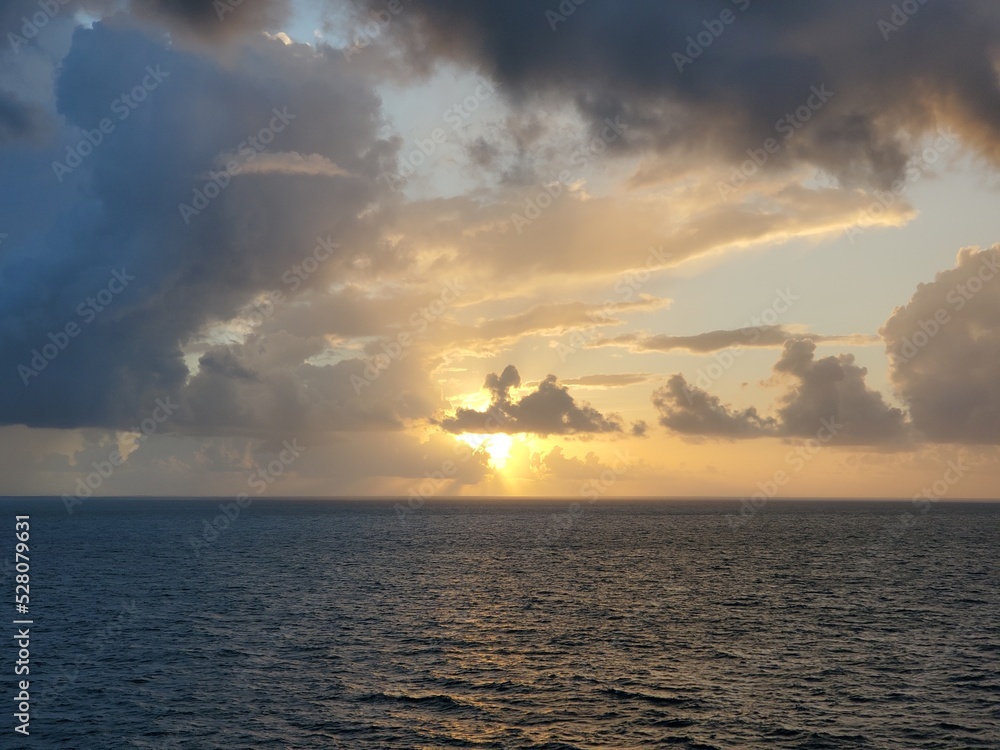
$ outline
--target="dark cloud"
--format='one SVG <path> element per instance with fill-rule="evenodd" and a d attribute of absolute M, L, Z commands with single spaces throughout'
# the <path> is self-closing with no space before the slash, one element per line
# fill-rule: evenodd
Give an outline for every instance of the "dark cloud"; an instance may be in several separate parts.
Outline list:
<path fill-rule="evenodd" d="M 254 31 L 277 31 L 290 12 L 290 0 L 131 0 L 130 7 L 137 17 L 157 21 L 173 29 L 203 37 L 213 38 L 243 34 Z"/>
<path fill-rule="evenodd" d="M 15 141 L 22 140 L 36 145 L 54 130 L 53 118 L 39 106 L 23 101 L 13 93 L 0 91 L 0 148 L 8 145 Z"/>
<path fill-rule="evenodd" d="M 902 411 L 887 404 L 880 393 L 867 387 L 865 380 L 868 369 L 856 366 L 854 355 L 846 354 L 815 359 L 816 344 L 809 340 L 793 340 L 786 343 L 781 357 L 774 366 L 775 373 L 790 376 L 792 385 L 779 401 L 778 414 L 781 433 L 787 436 L 813 438 L 828 423 L 839 425 L 833 441 L 846 444 L 876 444 L 902 440 L 906 433 L 905 417 Z"/>
<path fill-rule="evenodd" d="M 134 19 L 169 31 L 186 41 L 219 42 L 226 39 L 234 39 L 257 33 L 278 31 L 290 15 L 291 0 L 55 0 L 54 12 L 47 10 L 36 0 L 6 0 L 0 10 L 0 27 L 5 45 L 9 43 L 8 32 L 18 36 L 13 43 L 18 50 L 35 45 L 55 26 L 79 13 L 107 20 L 116 15 L 118 23 L 129 23 Z M 44 16 L 45 23 L 35 25 Z"/>
<path fill-rule="evenodd" d="M 613 414 L 605 416 L 587 404 L 578 405 L 565 387 L 560 385 L 554 375 L 547 376 L 535 390 L 516 402 L 511 400 L 510 390 L 520 386 L 522 380 L 515 366 L 509 365 L 499 374 L 491 373 L 487 376 L 483 387 L 491 393 L 491 406 L 483 412 L 461 408 L 452 416 L 439 421 L 442 428 L 453 433 L 529 433 L 541 435 L 622 432 L 621 419 Z"/>
<path fill-rule="evenodd" d="M 241 380 L 254 381 L 258 380 L 258 374 L 248 367 L 241 363 L 231 350 L 227 348 L 221 348 L 208 352 L 200 357 L 199 362 L 200 369 L 204 372 L 211 372 L 226 378 L 231 378 Z"/>
<path fill-rule="evenodd" d="M 314 340 L 305 345 L 285 332 L 268 336 L 252 336 L 246 344 L 214 348 L 201 357 L 201 367 L 180 394 L 180 410 L 171 423 L 181 431 L 197 434 L 247 435 L 262 437 L 272 434 L 292 434 L 313 439 L 331 431 L 356 432 L 401 430 L 407 421 L 421 419 L 442 406 L 427 382 L 414 374 L 424 363 L 408 368 L 396 362 L 381 368 L 359 359 L 345 359 L 332 365 L 316 366 L 303 361 L 323 350 L 323 341 Z"/>
<path fill-rule="evenodd" d="M 471 161 L 478 166 L 483 167 L 491 167 L 499 153 L 499 149 L 495 145 L 488 142 L 482 136 L 466 145 L 466 151 Z"/>
<path fill-rule="evenodd" d="M 283 276 L 314 251 L 318 238 L 334 237 L 340 244 L 317 272 L 300 283 L 306 289 L 324 287 L 332 278 L 349 284 L 385 267 L 367 219 L 358 218 L 379 198 L 380 159 L 391 157 L 393 146 L 378 137 L 380 101 L 367 84 L 348 74 L 343 55 L 258 37 L 223 64 L 210 55 L 176 48 L 164 37 L 115 24 L 96 23 L 92 29 L 78 28 L 56 79 L 57 106 L 67 125 L 53 144 L 33 154 L 0 149 L 0 168 L 16 190 L 8 192 L 4 231 L 9 233 L 0 262 L 0 357 L 6 364 L 0 374 L 0 422 L 59 427 L 132 427 L 165 395 L 180 399 L 190 375 L 181 348 L 207 326 L 228 321 L 267 290 L 284 289 L 286 301 L 293 296 Z M 220 167 L 218 157 L 238 150 L 252 136 L 278 123 L 284 126 L 263 149 L 273 153 L 317 155 L 347 174 L 237 173 L 188 223 L 179 211 Z M 52 359 L 24 385 L 22 369 L 72 322 L 82 330 Z M 226 355 L 215 352 L 202 362 L 206 378 L 247 381 Z M 134 279 L 95 314 L 79 311 L 122 271 Z M 122 119 L 122 95 L 150 79 L 150 68 L 161 72 L 158 84 Z M 51 163 L 68 161 L 68 149 L 92 151 L 60 181 Z M 78 146 L 104 118 L 114 126 L 93 149 Z M 295 404 L 294 383 L 264 378 L 274 386 L 284 382 L 286 401 Z M 349 366 L 338 372 L 349 391 Z M 367 260 L 363 270 L 354 261 L 364 249 Z M 212 399 L 182 399 L 209 408 Z M 209 428 L 197 414 L 188 419 Z"/>
<path fill-rule="evenodd" d="M 722 404 L 720 399 L 698 388 L 691 388 L 681 374 L 674 374 L 666 385 L 653 393 L 653 402 L 660 415 L 660 424 L 677 433 L 697 437 L 715 437 L 732 439 L 757 437 L 776 434 L 775 419 L 761 417 L 754 406 L 741 411 Z"/>
<path fill-rule="evenodd" d="M 630 126 L 627 136 L 611 146 L 618 149 L 642 148 L 680 155 L 694 151 L 730 161 L 747 159 L 746 150 L 758 148 L 768 138 L 785 136 L 776 130 L 778 121 L 808 103 L 812 87 L 824 87 L 834 95 L 767 165 L 767 169 L 804 162 L 826 170 L 848 183 L 888 184 L 899 177 L 914 147 L 910 137 L 948 122 L 992 158 L 1000 161 L 1000 90 L 996 74 L 996 48 L 1000 33 L 1000 8 L 988 0 L 921 4 L 894 32 L 878 22 L 891 20 L 895 5 L 837 0 L 821 3 L 704 0 L 679 4 L 652 3 L 641 0 L 582 4 L 562 22 L 545 15 L 560 3 L 517 0 L 501 3 L 471 3 L 464 0 L 425 0 L 408 6 L 387 29 L 415 69 L 432 70 L 434 62 L 445 57 L 481 68 L 498 79 L 515 102 L 553 94 L 571 102 L 599 134 L 606 119 L 618 117 Z M 722 31 L 680 71 L 675 53 L 685 53 L 691 38 L 706 33 L 706 23 Z M 360 9 L 380 10 L 383 0 L 353 0 Z M 718 20 L 725 11 L 733 16 L 725 28 Z"/>
<path fill-rule="evenodd" d="M 914 426 L 930 440 L 945 442 L 1000 444 L 1000 271 L 1000 244 L 987 249 L 967 248 L 960 250 L 955 268 L 938 273 L 933 282 L 920 285 L 908 303 L 895 309 L 880 331 L 890 358 L 890 378 L 899 396 L 907 406 Z"/>
<path fill-rule="evenodd" d="M 790 380 L 788 388 L 779 399 L 775 417 L 762 417 L 755 407 L 737 410 L 722 403 L 720 399 L 699 388 L 690 386 L 681 374 L 674 375 L 666 386 L 653 393 L 653 402 L 660 414 L 660 424 L 683 435 L 737 438 L 772 436 L 802 438 L 815 438 L 822 433 L 828 442 L 843 444 L 883 444 L 901 442 L 907 438 L 907 425 L 902 411 L 887 404 L 881 394 L 867 387 L 865 380 L 867 370 L 854 364 L 854 355 L 846 354 L 814 359 L 816 344 L 809 340 L 787 340 L 781 357 L 774 366 L 774 373 Z"/>

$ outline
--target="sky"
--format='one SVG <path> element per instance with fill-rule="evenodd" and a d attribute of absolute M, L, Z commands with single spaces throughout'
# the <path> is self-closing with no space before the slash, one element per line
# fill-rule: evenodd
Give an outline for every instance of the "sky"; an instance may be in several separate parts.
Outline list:
<path fill-rule="evenodd" d="M 0 13 L 0 495 L 61 495 L 69 510 L 98 495 L 399 496 L 415 506 L 431 497 L 738 497 L 757 504 L 773 497 L 996 498 L 1000 468 L 1000 7 L 988 0 L 879 2 L 557 0 L 12 0 Z"/>

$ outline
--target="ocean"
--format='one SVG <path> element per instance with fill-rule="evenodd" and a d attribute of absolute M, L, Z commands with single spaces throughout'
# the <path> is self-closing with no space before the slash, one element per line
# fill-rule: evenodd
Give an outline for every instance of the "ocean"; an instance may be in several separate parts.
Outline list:
<path fill-rule="evenodd" d="M 375 501 L 259 500 L 242 509 L 229 500 L 93 499 L 67 513 L 60 498 L 0 500 L 8 530 L 0 535 L 0 555 L 14 561 L 15 515 L 30 515 L 30 612 L 14 612 L 14 571 L 4 565 L 9 621 L 30 617 L 30 736 L 15 733 L 17 627 L 8 623 L 0 747 L 108 749 L 383 748 L 532 748 L 538 750 L 661 748 L 1000 748 L 1000 504 L 776 501 L 748 512 L 732 501 L 599 502 L 430 502 L 418 508 Z"/>

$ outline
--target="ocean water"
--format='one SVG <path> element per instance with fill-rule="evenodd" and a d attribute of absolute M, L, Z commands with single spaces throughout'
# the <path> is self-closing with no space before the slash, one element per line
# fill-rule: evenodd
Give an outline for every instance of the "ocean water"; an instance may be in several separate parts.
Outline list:
<path fill-rule="evenodd" d="M 13 514 L 31 514 L 31 735 L 26 741 L 14 732 L 10 710 L 0 724 L 0 747 L 101 749 L 390 748 L 999 748 L 1000 735 L 1000 504 L 937 504 L 924 513 L 909 503 L 773 502 L 738 524 L 735 503 L 433 504 L 402 513 L 387 502 L 256 501 L 208 543 L 205 526 L 219 515 L 219 500 L 89 500 L 69 516 L 58 499 L 0 501 L 11 531 L 0 536 L 0 555 L 13 557 Z M 5 703 L 12 706 L 14 652 L 6 638 Z"/>

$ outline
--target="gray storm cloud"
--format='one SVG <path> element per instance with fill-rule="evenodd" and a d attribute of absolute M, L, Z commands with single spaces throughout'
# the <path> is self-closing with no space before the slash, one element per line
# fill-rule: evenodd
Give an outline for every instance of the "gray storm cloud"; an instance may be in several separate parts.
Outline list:
<path fill-rule="evenodd" d="M 138 19 L 158 25 L 182 37 L 217 42 L 224 39 L 232 39 L 277 28 L 289 17 L 291 3 L 287 0 L 163 0 L 52 0 L 44 2 L 37 0 L 7 0 L 0 10 L 0 26 L 4 33 L 4 44 L 9 43 L 16 50 L 35 44 L 46 29 L 78 13 L 97 18 L 104 18 L 119 13 L 126 13 Z"/>
<path fill-rule="evenodd" d="M 177 419 L 200 431 L 256 424 L 255 407 L 231 399 L 270 383 L 276 408 L 284 402 L 292 413 L 309 412 L 303 393 L 319 392 L 330 405 L 350 389 L 350 368 L 320 370 L 318 390 L 308 388 L 294 374 L 261 372 L 249 356 L 217 349 L 203 356 L 199 370 L 191 374 L 181 348 L 207 326 L 230 320 L 259 295 L 280 288 L 293 297 L 282 278 L 311 254 L 319 238 L 337 238 L 320 270 L 298 283 L 304 291 L 338 281 L 362 281 L 366 272 L 351 262 L 364 251 L 370 268 L 379 268 L 379 245 L 362 213 L 382 194 L 377 175 L 395 147 L 379 137 L 380 101 L 367 83 L 348 73 L 344 56 L 257 36 L 242 45 L 225 64 L 199 50 L 178 48 L 157 32 L 118 19 L 76 29 L 55 81 L 56 105 L 64 126 L 44 147 L 28 151 L 0 150 L 0 170 L 21 187 L 7 199 L 0 273 L 0 356 L 7 365 L 0 373 L 0 423 L 36 426 L 129 428 L 149 412 L 158 397 L 172 396 L 188 407 Z M 215 158 L 241 149 L 244 154 L 280 153 L 286 170 L 261 157 L 262 169 L 220 176 Z M 339 415 L 349 412 L 352 425 L 359 415 L 330 406 L 328 428 L 336 429 Z M 323 174 L 313 174 L 301 164 L 324 165 Z M 378 413 L 377 421 L 397 423 L 397 416 Z M 120 289 L 113 272 L 133 279 Z M 181 216 L 180 205 L 195 205 L 197 212 Z"/>
<path fill-rule="evenodd" d="M 996 163 L 1000 163 L 1000 87 L 996 73 L 1000 7 L 990 1 L 882 3 L 718 0 L 678 3 L 653 3 L 640 0 L 576 3 L 524 0 L 496 3 L 455 0 L 426 0 L 408 5 L 383 30 L 402 50 L 408 67 L 428 71 L 443 58 L 485 70 L 499 80 L 513 101 L 534 102 L 539 95 L 556 96 L 573 103 L 598 134 L 608 117 L 629 124 L 625 137 L 610 145 L 619 152 L 640 149 L 681 156 L 696 151 L 708 158 L 740 161 L 772 137 L 784 145 L 765 166 L 767 170 L 805 163 L 825 170 L 847 184 L 887 186 L 901 176 L 909 158 L 916 153 L 915 137 L 947 122 Z M 371 13 L 380 12 L 383 0 L 354 0 L 354 5 Z M 823 103 L 814 97 L 814 90 L 824 90 Z"/>

